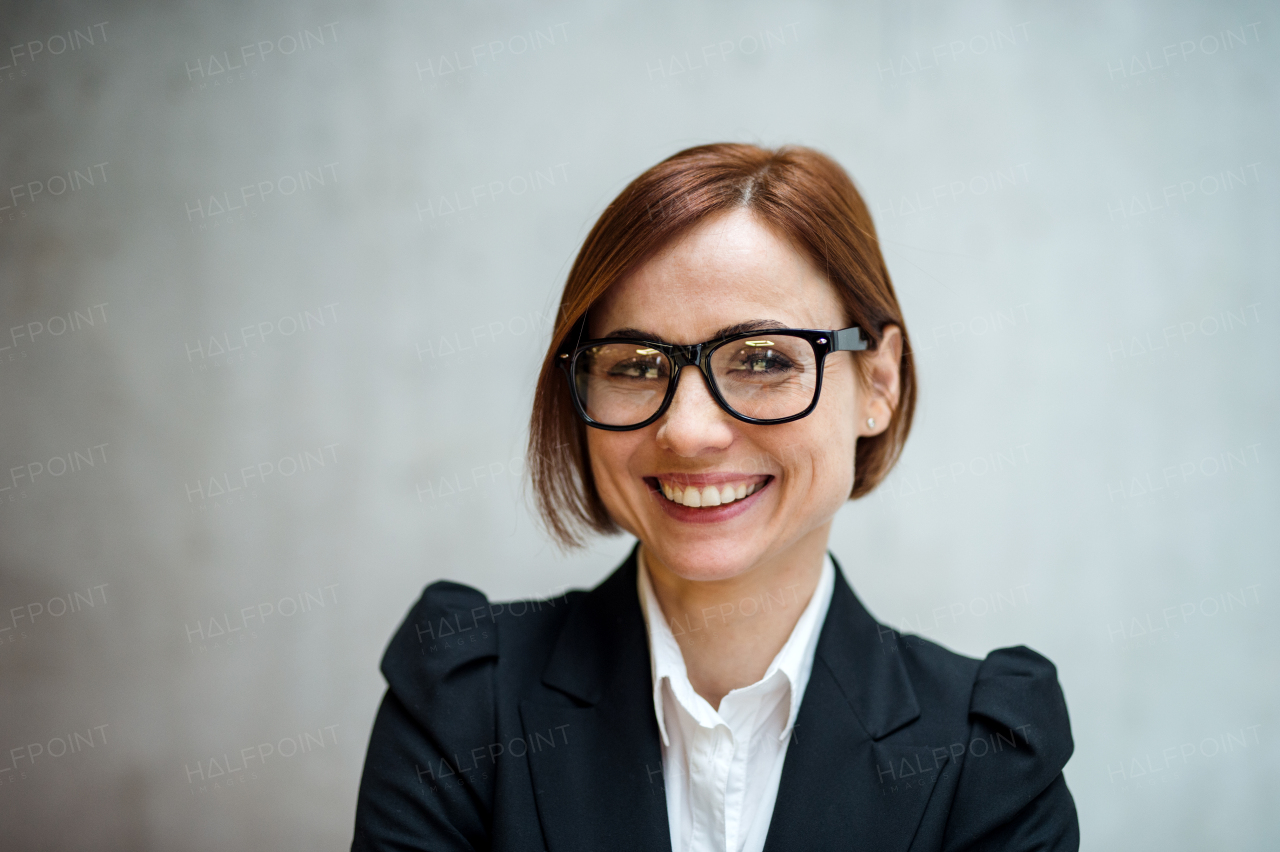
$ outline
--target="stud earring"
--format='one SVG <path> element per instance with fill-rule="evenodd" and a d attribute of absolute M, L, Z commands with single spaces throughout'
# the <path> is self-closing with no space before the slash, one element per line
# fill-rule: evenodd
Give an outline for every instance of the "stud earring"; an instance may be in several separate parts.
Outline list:
<path fill-rule="evenodd" d="M 867 424 L 868 428 L 874 429 L 876 425 L 875 418 L 867 418 Z"/>

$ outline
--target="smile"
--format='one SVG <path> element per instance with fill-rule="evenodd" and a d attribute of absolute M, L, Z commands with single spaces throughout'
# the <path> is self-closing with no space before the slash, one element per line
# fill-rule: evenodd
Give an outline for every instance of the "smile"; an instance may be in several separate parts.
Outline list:
<path fill-rule="evenodd" d="M 669 502 L 689 508 L 707 508 L 720 506 L 744 499 L 760 490 L 773 477 L 745 477 L 741 480 L 702 484 L 696 482 L 684 484 L 658 476 L 656 479 L 659 491 Z"/>

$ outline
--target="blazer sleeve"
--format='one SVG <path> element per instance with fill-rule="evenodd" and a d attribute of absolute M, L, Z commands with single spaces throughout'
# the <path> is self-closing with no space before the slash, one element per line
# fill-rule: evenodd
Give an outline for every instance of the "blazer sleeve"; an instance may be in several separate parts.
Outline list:
<path fill-rule="evenodd" d="M 949 852 L 977 852 L 981 850 L 1074 852 L 1080 847 L 1077 812 L 1061 771 L 1074 750 L 1066 704 L 1053 663 L 1041 655 L 1023 646 L 994 650 L 978 667 L 970 700 L 969 739 L 942 846 Z"/>
<path fill-rule="evenodd" d="M 358 796 L 352 850 L 431 850 L 435 852 L 488 849 L 494 778 L 489 746 L 496 738 L 494 671 L 497 658 L 497 639 L 485 596 L 475 589 L 454 583 L 438 582 L 428 586 L 389 644 L 381 665 L 388 685 L 372 730 Z"/>

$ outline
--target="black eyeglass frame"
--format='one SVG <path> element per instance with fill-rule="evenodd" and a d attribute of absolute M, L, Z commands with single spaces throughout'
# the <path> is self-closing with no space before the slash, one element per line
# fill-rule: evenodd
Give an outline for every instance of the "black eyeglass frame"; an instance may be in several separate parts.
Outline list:
<path fill-rule="evenodd" d="M 566 377 L 575 411 L 588 426 L 609 431 L 629 431 L 644 428 L 662 416 L 673 400 L 681 373 L 686 366 L 695 367 L 702 375 L 714 399 L 724 411 L 740 421 L 755 425 L 775 425 L 797 420 L 807 416 L 815 409 L 820 397 L 826 355 L 839 351 L 861 351 L 875 348 L 875 340 L 864 336 L 859 326 L 836 330 L 766 328 L 739 333 L 692 345 L 673 344 L 629 337 L 586 340 L 559 353 L 557 360 Z M 784 418 L 768 419 L 753 418 L 735 411 L 722 396 L 710 369 L 710 359 L 713 353 L 723 346 L 741 340 L 769 334 L 786 334 L 807 340 L 813 349 L 817 366 L 816 382 L 812 402 L 801 412 Z M 574 378 L 574 370 L 577 360 L 586 350 L 599 346 L 619 343 L 640 345 L 661 352 L 673 365 L 664 399 L 654 414 L 642 422 L 632 425 L 618 426 L 599 423 L 588 415 L 580 399 Z"/>

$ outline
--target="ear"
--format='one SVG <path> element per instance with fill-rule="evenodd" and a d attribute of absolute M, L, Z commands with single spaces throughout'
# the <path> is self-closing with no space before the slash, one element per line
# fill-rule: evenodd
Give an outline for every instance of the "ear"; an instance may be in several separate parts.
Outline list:
<path fill-rule="evenodd" d="M 866 356 L 866 373 L 869 380 L 860 398 L 859 415 L 856 427 L 858 436 L 874 436 L 886 431 L 899 402 L 900 392 L 900 366 L 903 341 L 900 328 L 894 325 L 884 327 L 881 339 L 876 349 Z M 868 426 L 868 419 L 874 419 L 875 427 Z"/>

